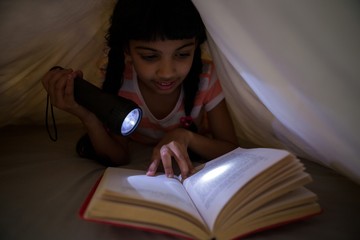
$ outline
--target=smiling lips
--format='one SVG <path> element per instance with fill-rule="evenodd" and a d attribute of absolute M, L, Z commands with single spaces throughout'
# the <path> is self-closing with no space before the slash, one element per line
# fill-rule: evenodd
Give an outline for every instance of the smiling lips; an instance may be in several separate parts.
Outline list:
<path fill-rule="evenodd" d="M 175 84 L 175 81 L 166 81 L 160 82 L 156 81 L 155 84 L 156 85 L 158 89 L 163 90 L 168 90 L 172 88 Z"/>

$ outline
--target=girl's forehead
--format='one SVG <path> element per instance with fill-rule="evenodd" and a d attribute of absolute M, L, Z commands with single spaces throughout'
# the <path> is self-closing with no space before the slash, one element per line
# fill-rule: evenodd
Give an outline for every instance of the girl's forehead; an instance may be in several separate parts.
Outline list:
<path fill-rule="evenodd" d="M 151 41 L 137 40 L 130 40 L 129 45 L 130 43 L 130 48 L 136 48 L 154 50 L 179 50 L 184 48 L 189 47 L 195 46 L 195 42 L 196 42 L 195 38 L 189 38 L 191 39 L 171 40 L 166 39 L 164 40 L 155 40 Z"/>

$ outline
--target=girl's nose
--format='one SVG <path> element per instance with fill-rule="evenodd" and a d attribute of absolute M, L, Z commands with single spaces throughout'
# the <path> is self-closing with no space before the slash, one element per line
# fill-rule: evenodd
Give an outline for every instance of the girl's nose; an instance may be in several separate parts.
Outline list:
<path fill-rule="evenodd" d="M 165 60 L 167 61 L 161 61 L 159 65 L 159 67 L 157 73 L 160 78 L 167 79 L 171 78 L 175 75 L 176 71 L 176 68 L 174 62 L 170 60 Z"/>

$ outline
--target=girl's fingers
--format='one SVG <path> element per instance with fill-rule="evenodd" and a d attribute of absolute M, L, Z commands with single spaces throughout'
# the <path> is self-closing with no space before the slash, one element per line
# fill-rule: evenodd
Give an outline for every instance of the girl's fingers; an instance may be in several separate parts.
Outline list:
<path fill-rule="evenodd" d="M 172 167 L 172 158 L 173 154 L 172 154 L 170 149 L 165 145 L 163 145 L 160 149 L 156 147 L 153 152 L 152 161 L 150 165 L 146 174 L 149 176 L 154 176 L 157 170 L 160 163 L 161 161 L 163 166 L 165 173 L 167 177 L 173 177 L 174 173 Z"/>
<path fill-rule="evenodd" d="M 173 149 L 174 157 L 180 169 L 181 175 L 183 179 L 187 178 L 191 173 L 193 168 L 192 165 L 191 161 L 186 150 L 186 149 L 177 148 L 177 147 Z"/>
<path fill-rule="evenodd" d="M 159 164 L 161 160 L 161 159 L 157 151 L 154 151 L 152 158 L 152 160 L 148 168 L 146 175 L 150 176 L 154 176 L 158 168 Z"/>
<path fill-rule="evenodd" d="M 181 175 L 183 179 L 187 178 L 193 171 L 193 167 L 190 159 L 188 155 L 185 147 L 173 142 L 168 144 L 161 146 L 160 151 L 158 147 L 155 148 L 153 153 L 152 160 L 147 172 L 147 175 L 154 176 L 161 161 L 163 166 L 166 176 L 173 177 L 174 173 L 172 163 L 172 159 L 175 159 L 178 165 L 181 172 Z"/>
<path fill-rule="evenodd" d="M 79 77 L 78 72 L 72 72 L 67 75 L 66 83 L 64 91 L 64 97 L 65 101 L 74 101 L 74 80 L 78 75 Z M 82 74 L 81 72 L 81 76 L 82 78 Z"/>
<path fill-rule="evenodd" d="M 48 93 L 52 105 L 58 108 L 74 115 L 78 117 L 83 120 L 88 117 L 92 113 L 75 101 L 74 92 L 74 81 L 76 77 L 82 77 L 83 75 L 81 71 L 74 71 L 71 69 L 53 69 L 44 75 L 42 82 L 44 87 Z"/>
<path fill-rule="evenodd" d="M 75 78 L 80 77 L 78 78 L 83 78 L 83 74 L 82 71 L 77 70 L 79 71 L 74 71 L 68 74 L 67 77 L 66 83 L 64 91 L 64 97 L 66 101 L 70 101 L 73 102 L 74 100 L 74 82 Z"/>
<path fill-rule="evenodd" d="M 173 154 L 170 148 L 168 148 L 165 144 L 160 150 L 161 159 L 164 169 L 166 176 L 171 178 L 175 175 L 174 174 L 172 166 L 172 158 Z"/>
<path fill-rule="evenodd" d="M 66 106 L 66 99 L 64 99 L 66 95 L 71 95 L 73 90 L 73 82 L 71 82 L 73 79 L 75 75 L 73 77 L 73 70 L 71 69 L 56 69 L 49 71 L 45 76 L 43 82 L 43 84 L 49 95 L 52 103 L 55 106 L 62 107 Z M 71 84 L 68 84 L 69 79 Z M 70 86 L 68 85 L 71 85 L 69 89 L 66 88 Z"/>
<path fill-rule="evenodd" d="M 66 81 L 66 84 L 64 90 L 64 99 L 68 99 L 73 100 L 74 98 L 74 79 L 69 77 L 68 78 Z"/>
<path fill-rule="evenodd" d="M 54 97 L 50 100 L 52 100 L 54 105 L 57 106 L 62 106 L 64 105 L 64 101 L 65 89 L 67 81 L 67 77 L 66 75 L 62 75 L 61 78 L 53 79 L 51 80 L 54 80 L 54 85 L 51 89 L 50 96 Z"/>

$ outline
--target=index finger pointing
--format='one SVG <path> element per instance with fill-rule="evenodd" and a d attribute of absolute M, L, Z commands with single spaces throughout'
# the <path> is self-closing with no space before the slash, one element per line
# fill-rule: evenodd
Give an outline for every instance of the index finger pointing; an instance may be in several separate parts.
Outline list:
<path fill-rule="evenodd" d="M 166 176 L 171 178 L 175 175 L 174 174 L 172 166 L 172 153 L 170 149 L 168 147 L 164 146 L 160 149 L 160 152 L 161 158 L 163 165 Z"/>

